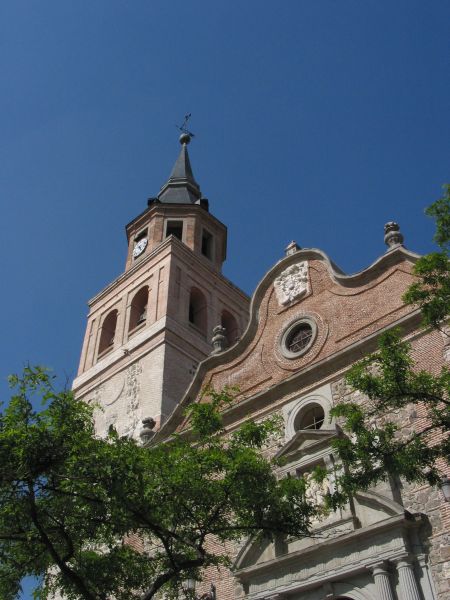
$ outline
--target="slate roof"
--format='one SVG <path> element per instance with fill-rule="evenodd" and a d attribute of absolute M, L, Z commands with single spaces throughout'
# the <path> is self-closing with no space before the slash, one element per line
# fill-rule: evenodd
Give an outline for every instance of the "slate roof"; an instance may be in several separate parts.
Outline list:
<path fill-rule="evenodd" d="M 162 187 L 158 195 L 158 200 L 162 203 L 193 204 L 198 202 L 201 197 L 200 187 L 195 180 L 190 162 L 187 146 L 191 139 L 189 135 L 185 134 L 180 136 L 181 149 L 178 157 L 174 165 L 168 180 Z"/>

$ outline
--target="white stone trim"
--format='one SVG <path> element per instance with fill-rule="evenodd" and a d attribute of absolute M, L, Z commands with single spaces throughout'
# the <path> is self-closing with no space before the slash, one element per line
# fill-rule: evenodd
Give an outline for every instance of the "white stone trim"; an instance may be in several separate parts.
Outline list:
<path fill-rule="evenodd" d="M 352 600 L 374 600 L 373 595 L 361 589 L 352 588 L 349 592 L 347 589 L 348 585 L 339 582 L 335 584 L 333 581 L 334 597 L 337 600 L 341 600 L 341 598 L 348 598 Z"/>
<path fill-rule="evenodd" d="M 334 429 L 334 419 L 331 419 L 330 414 L 332 403 L 331 386 L 328 384 L 311 393 L 303 397 L 298 398 L 284 407 L 283 408 L 283 413 L 285 421 L 285 438 L 287 442 L 290 439 L 295 435 L 296 431 L 294 427 L 295 420 L 298 414 L 304 410 L 309 404 L 317 404 L 321 406 L 324 412 L 324 422 L 321 430 L 330 430 Z"/>
<path fill-rule="evenodd" d="M 279 348 L 283 357 L 291 359 L 296 359 L 307 353 L 313 344 L 317 336 L 318 330 L 317 324 L 314 319 L 309 316 L 305 315 L 290 322 L 281 335 L 279 343 Z M 308 343 L 304 348 L 297 352 L 290 351 L 287 346 L 287 339 L 295 328 L 303 323 L 308 324 L 312 330 L 312 334 Z"/>
<path fill-rule="evenodd" d="M 181 223 L 182 225 L 182 237 L 180 241 L 184 243 L 186 243 L 187 226 L 186 225 L 186 217 L 175 217 L 165 216 L 164 221 L 164 240 L 168 239 L 167 230 L 169 222 L 174 222 Z M 175 237 L 177 236 L 172 236 Z"/>

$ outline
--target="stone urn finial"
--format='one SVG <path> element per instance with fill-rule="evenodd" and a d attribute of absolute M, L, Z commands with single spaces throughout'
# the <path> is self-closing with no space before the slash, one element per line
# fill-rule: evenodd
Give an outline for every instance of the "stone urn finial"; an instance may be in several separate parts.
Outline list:
<path fill-rule="evenodd" d="M 212 342 L 213 348 L 212 355 L 223 351 L 227 348 L 228 344 L 226 333 L 226 329 L 220 325 L 218 325 L 213 329 L 213 333 Z"/>
<path fill-rule="evenodd" d="M 156 432 L 153 430 L 156 424 L 156 422 L 152 417 L 148 417 L 142 420 L 143 426 L 141 430 L 139 435 L 141 440 L 144 445 L 149 442 L 155 436 Z"/>
<path fill-rule="evenodd" d="M 404 237 L 400 230 L 399 225 L 395 222 L 392 221 L 385 224 L 384 229 L 384 241 L 388 247 L 389 250 L 399 245 L 403 245 Z"/>

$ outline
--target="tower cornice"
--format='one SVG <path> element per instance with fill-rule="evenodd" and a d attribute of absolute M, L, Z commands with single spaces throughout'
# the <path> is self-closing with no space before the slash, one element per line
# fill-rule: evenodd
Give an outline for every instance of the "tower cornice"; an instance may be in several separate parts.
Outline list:
<path fill-rule="evenodd" d="M 176 203 L 166 204 L 158 202 L 154 202 L 147 208 L 128 223 L 125 227 L 128 239 L 131 231 L 137 230 L 155 214 L 168 214 L 168 215 L 181 209 L 186 216 L 190 214 L 195 215 L 207 214 L 209 219 L 218 226 L 226 230 L 226 226 L 217 218 L 207 211 L 202 204 L 192 204 Z"/>
<path fill-rule="evenodd" d="M 165 252 L 170 253 L 171 249 L 176 249 L 177 254 L 181 253 L 185 261 L 191 263 L 194 256 L 199 268 L 211 272 L 215 272 L 209 261 L 201 256 L 196 255 L 184 244 L 175 237 L 170 236 L 162 242 L 152 251 L 129 269 L 112 281 L 98 293 L 88 301 L 88 306 L 91 307 L 96 304 L 109 294 L 112 289 L 122 283 L 134 277 L 137 272 L 145 266 L 149 266 L 157 255 L 161 255 Z M 249 301 L 249 296 L 240 288 L 222 274 L 220 274 L 221 279 L 232 289 L 242 295 L 245 300 Z"/>

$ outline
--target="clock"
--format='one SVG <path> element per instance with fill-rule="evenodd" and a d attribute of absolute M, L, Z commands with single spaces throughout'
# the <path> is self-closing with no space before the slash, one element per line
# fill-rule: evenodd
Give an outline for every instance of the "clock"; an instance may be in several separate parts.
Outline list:
<path fill-rule="evenodd" d="M 133 250 L 133 257 L 136 258 L 141 255 L 144 251 L 146 247 L 148 242 L 147 238 L 143 238 L 141 239 L 135 243 Z"/>

